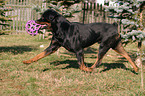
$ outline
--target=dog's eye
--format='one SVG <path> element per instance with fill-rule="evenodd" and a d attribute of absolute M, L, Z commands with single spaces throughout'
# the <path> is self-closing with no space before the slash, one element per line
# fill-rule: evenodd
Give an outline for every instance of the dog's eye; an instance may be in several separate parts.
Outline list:
<path fill-rule="evenodd" d="M 51 20 L 55 17 L 52 16 L 50 16 L 50 20 Z"/>

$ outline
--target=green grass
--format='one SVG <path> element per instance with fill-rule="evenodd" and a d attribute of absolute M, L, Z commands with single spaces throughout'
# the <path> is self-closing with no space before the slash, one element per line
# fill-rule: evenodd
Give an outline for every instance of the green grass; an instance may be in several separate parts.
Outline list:
<path fill-rule="evenodd" d="M 25 65 L 21 62 L 24 60 L 28 60 L 44 50 L 49 44 L 51 40 L 38 40 L 38 36 L 33 37 L 29 35 L 25 34 L 21 34 L 19 35 L 1 35 L 0 38 L 0 87 L 1 91 L 0 92 L 0 96 L 98 96 L 143 96 L 144 92 L 140 90 L 140 70 L 138 74 L 135 74 L 130 65 L 123 57 L 111 50 L 107 53 L 100 67 L 95 69 L 93 73 L 84 72 L 80 70 L 76 60 L 75 54 L 68 52 L 64 48 L 60 48 L 59 52 L 59 56 L 55 53 L 29 65 Z M 85 50 L 85 62 L 87 66 L 91 66 L 95 61 L 97 56 L 98 48 L 98 44 L 96 44 Z M 125 48 L 129 54 L 134 59 L 136 58 L 137 44 L 128 44 Z M 43 44 L 44 48 L 38 47 Z M 145 71 L 145 65 L 143 65 L 144 69 Z M 143 49 L 145 50 L 145 46 Z M 145 74 L 144 79 L 145 81 Z"/>

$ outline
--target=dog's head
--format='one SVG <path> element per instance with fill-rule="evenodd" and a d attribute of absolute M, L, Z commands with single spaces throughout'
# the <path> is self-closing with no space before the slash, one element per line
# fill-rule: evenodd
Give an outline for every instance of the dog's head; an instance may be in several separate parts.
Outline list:
<path fill-rule="evenodd" d="M 58 16 L 60 15 L 55 11 L 51 9 L 49 9 L 45 11 L 42 15 L 40 19 L 36 20 L 36 23 L 43 25 L 44 25 L 44 29 L 51 29 L 51 24 L 54 19 Z"/>

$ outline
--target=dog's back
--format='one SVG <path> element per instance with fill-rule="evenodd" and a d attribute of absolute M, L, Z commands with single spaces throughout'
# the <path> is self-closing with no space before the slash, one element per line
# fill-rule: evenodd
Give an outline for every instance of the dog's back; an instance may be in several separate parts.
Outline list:
<path fill-rule="evenodd" d="M 80 37 L 82 43 L 82 47 L 87 47 L 97 42 L 99 43 L 107 41 L 111 39 L 111 38 L 114 39 L 114 37 L 118 37 L 119 35 L 117 31 L 117 26 L 113 25 L 114 24 L 102 23 L 93 23 L 89 24 L 75 23 L 71 23 L 76 26 L 77 26 L 77 27 Z M 119 39 L 120 38 L 115 38 L 117 39 L 113 41 L 115 41 Z"/>

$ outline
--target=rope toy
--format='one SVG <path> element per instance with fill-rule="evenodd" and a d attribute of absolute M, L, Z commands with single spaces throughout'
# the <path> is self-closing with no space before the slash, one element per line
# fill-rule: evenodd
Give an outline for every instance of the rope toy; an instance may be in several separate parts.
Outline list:
<path fill-rule="evenodd" d="M 41 25 L 36 23 L 34 20 L 31 20 L 27 22 L 25 27 L 28 34 L 32 35 L 33 36 L 37 35 L 39 30 L 41 27 Z"/>

